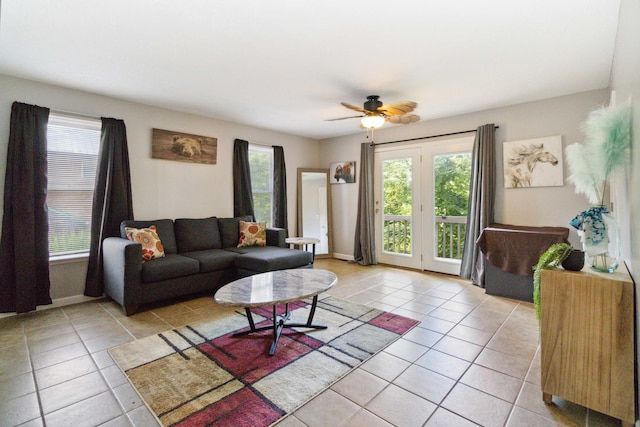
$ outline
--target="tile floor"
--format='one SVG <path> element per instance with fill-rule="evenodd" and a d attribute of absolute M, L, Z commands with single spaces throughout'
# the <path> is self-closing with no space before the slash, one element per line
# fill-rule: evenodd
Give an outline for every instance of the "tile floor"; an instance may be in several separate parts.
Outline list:
<path fill-rule="evenodd" d="M 400 314 L 422 321 L 418 326 L 279 423 L 278 427 L 311 426 L 510 426 L 619 426 L 617 420 L 555 397 L 553 406 L 542 403 L 539 385 L 540 370 L 537 321 L 531 304 L 487 295 L 480 289 L 459 278 L 380 266 L 364 267 L 337 260 L 318 260 L 315 267 L 333 270 L 339 277 L 339 284 L 328 293 L 335 296 Z M 196 299 L 148 310 L 127 318 L 116 304 L 102 300 L 0 319 L 0 426 L 158 426 L 157 422 L 107 353 L 109 348 L 207 317 L 216 306 L 211 297 Z"/>

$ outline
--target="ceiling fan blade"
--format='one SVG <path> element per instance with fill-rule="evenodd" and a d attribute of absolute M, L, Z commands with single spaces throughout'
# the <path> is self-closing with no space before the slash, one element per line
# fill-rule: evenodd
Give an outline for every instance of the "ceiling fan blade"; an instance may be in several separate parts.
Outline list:
<path fill-rule="evenodd" d="M 355 118 L 360 118 L 365 116 L 363 115 L 359 115 L 355 116 L 351 116 L 339 118 L 329 119 L 325 119 L 325 121 L 335 121 L 348 119 Z"/>
<path fill-rule="evenodd" d="M 344 102 L 341 102 L 341 105 L 352 110 L 361 112 L 365 112 L 366 111 L 362 108 L 358 106 Z"/>
<path fill-rule="evenodd" d="M 412 112 L 419 105 L 415 102 L 411 101 L 400 101 L 390 104 L 384 105 L 378 108 L 379 111 L 383 111 L 386 115 L 391 116 L 397 116 L 406 114 Z"/>
<path fill-rule="evenodd" d="M 415 114 L 402 114 L 404 115 L 400 115 L 392 116 L 387 118 L 387 121 L 394 124 L 408 124 L 416 122 L 420 120 L 419 116 Z"/>

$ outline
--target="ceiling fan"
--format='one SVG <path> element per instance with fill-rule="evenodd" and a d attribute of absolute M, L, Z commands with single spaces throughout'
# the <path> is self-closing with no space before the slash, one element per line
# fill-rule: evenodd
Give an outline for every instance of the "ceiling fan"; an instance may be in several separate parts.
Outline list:
<path fill-rule="evenodd" d="M 383 125 L 385 121 L 395 124 L 408 124 L 416 122 L 420 120 L 419 116 L 415 114 L 409 114 L 419 105 L 415 102 L 411 101 L 401 101 L 384 105 L 379 99 L 379 95 L 369 95 L 364 103 L 362 108 L 345 102 L 340 103 L 345 107 L 364 114 L 359 115 L 326 120 L 333 121 L 354 118 L 361 118 L 362 127 L 367 128 L 377 128 Z"/>

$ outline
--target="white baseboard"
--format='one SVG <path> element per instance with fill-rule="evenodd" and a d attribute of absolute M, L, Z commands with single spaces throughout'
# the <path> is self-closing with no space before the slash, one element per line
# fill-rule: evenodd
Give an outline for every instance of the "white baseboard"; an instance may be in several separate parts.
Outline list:
<path fill-rule="evenodd" d="M 53 299 L 52 304 L 39 306 L 36 309 L 36 311 L 40 311 L 55 308 L 71 305 L 97 299 L 93 297 L 89 297 L 82 295 L 77 295 L 73 296 Z M 16 315 L 16 313 L 0 313 L 0 319 Z"/>
<path fill-rule="evenodd" d="M 336 253 L 334 251 L 333 256 L 333 257 L 337 259 L 349 261 L 353 261 L 354 259 L 353 255 L 351 255 Z"/>

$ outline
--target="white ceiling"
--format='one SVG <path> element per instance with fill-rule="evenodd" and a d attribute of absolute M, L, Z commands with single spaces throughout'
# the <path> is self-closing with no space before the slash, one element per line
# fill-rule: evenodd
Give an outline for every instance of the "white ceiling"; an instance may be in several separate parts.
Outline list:
<path fill-rule="evenodd" d="M 361 132 L 357 119 L 329 122 L 324 120 L 355 114 L 339 105 L 340 100 L 361 106 L 367 95 L 376 94 L 386 103 L 402 100 L 416 100 L 421 119 L 431 119 L 607 87 L 611 70 L 620 0 L 421 0 L 401 1 L 359 0 L 227 0 L 108 0 L 2 0 L 0 20 L 0 73 L 26 78 L 144 103 L 317 139 Z"/>

